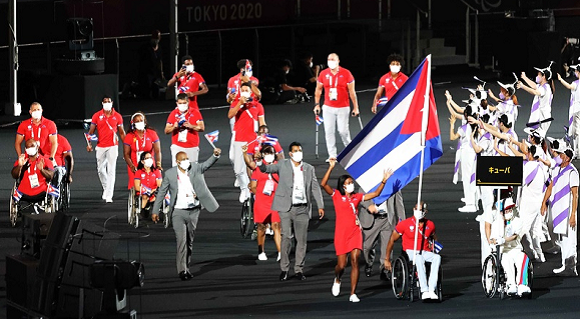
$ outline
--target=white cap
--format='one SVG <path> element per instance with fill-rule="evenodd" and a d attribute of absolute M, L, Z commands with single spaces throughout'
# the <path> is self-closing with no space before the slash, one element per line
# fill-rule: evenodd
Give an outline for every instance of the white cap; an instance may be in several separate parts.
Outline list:
<path fill-rule="evenodd" d="M 531 127 L 527 127 L 523 130 L 526 134 L 534 136 L 538 136 L 542 138 L 545 138 L 546 132 L 540 127 L 536 128 L 538 129 L 532 129 Z"/>
<path fill-rule="evenodd" d="M 550 65 L 547 67 L 542 69 L 535 67 L 533 68 L 535 69 L 539 72 L 543 73 L 545 76 L 547 71 L 548 73 L 549 71 L 549 77 L 548 75 L 547 80 L 550 80 L 552 78 L 552 74 L 551 67 L 554 62 L 555 61 L 550 61 Z"/>
<path fill-rule="evenodd" d="M 567 148 L 569 148 L 564 140 L 565 139 L 556 139 L 549 137 L 545 138 L 550 142 L 552 150 L 558 152 L 558 153 L 562 153 L 566 151 Z"/>
<path fill-rule="evenodd" d="M 511 197 L 509 197 L 503 200 L 503 211 L 504 211 L 509 208 L 512 208 L 516 205 Z"/>
<path fill-rule="evenodd" d="M 515 83 L 513 84 L 504 84 L 501 82 L 497 81 L 498 85 L 499 85 L 507 91 L 508 91 L 508 94 L 513 95 L 515 92 Z"/>

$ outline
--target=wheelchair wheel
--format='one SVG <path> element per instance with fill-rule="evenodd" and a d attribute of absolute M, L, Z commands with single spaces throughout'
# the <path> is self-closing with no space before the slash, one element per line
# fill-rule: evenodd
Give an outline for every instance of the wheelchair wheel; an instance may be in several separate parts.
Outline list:
<path fill-rule="evenodd" d="M 133 211 L 133 226 L 134 228 L 138 228 L 139 227 L 139 223 L 141 211 L 142 203 L 142 199 L 140 195 L 138 195 L 134 197 Z"/>
<path fill-rule="evenodd" d="M 531 261 L 531 260 L 528 259 L 528 269 L 527 273 L 528 277 L 528 281 L 527 285 L 530 289 L 530 293 L 527 296 L 528 299 L 532 299 L 533 289 L 533 265 Z"/>
<path fill-rule="evenodd" d="M 254 201 L 253 196 L 249 196 L 251 197 L 242 204 L 242 208 L 240 220 L 240 231 L 243 238 L 249 238 L 254 230 L 253 213 L 253 207 Z"/>
<path fill-rule="evenodd" d="M 10 206 L 9 210 L 11 226 L 14 227 L 16 226 L 17 222 L 19 206 L 18 202 L 14 200 L 14 199 L 11 195 L 10 197 Z M 13 195 L 16 187 L 15 185 L 12 191 L 12 193 Z"/>
<path fill-rule="evenodd" d="M 408 264 L 405 258 L 400 255 L 394 262 L 392 266 L 391 281 L 392 285 L 392 289 L 395 296 L 399 300 L 408 298 L 409 282 L 408 283 L 409 273 Z"/>
<path fill-rule="evenodd" d="M 163 220 L 163 224 L 165 228 L 168 228 L 170 223 L 169 212 L 170 208 L 166 203 L 164 199 L 162 205 Z"/>
<path fill-rule="evenodd" d="M 442 302 L 443 301 L 442 284 L 443 275 L 442 272 L 442 268 L 440 265 L 439 270 L 437 286 L 437 294 L 439 298 L 438 302 Z"/>
<path fill-rule="evenodd" d="M 45 200 L 44 203 L 44 212 L 47 213 L 54 213 L 56 212 L 58 207 L 57 203 L 58 199 L 50 195 L 47 195 Z"/>
<path fill-rule="evenodd" d="M 499 272 L 500 270 L 495 255 L 489 255 L 486 259 L 482 268 L 482 283 L 483 289 L 485 293 L 487 298 L 493 298 L 498 291 L 499 285 Z M 503 290 L 501 293 L 503 294 Z"/>
<path fill-rule="evenodd" d="M 134 190 L 132 189 L 131 188 L 130 193 L 127 201 L 128 207 L 127 205 L 128 213 L 128 223 L 131 225 L 135 224 L 134 223 L 134 213 L 133 215 L 134 209 Z"/>
<path fill-rule="evenodd" d="M 59 209 L 61 209 L 65 211 L 70 207 L 70 184 L 67 182 L 63 181 L 62 183 L 59 200 Z"/>

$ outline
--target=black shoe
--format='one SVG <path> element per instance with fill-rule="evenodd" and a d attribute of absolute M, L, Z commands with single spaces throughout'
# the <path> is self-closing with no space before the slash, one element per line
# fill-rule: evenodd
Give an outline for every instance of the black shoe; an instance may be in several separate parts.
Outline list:
<path fill-rule="evenodd" d="M 365 268 L 365 273 L 366 277 L 371 277 L 372 275 L 372 265 L 371 267 L 367 266 Z"/>
<path fill-rule="evenodd" d="M 182 281 L 186 281 L 192 279 L 193 277 L 189 272 L 183 271 L 179 273 L 179 276 Z"/>
<path fill-rule="evenodd" d="M 301 272 L 299 272 L 295 274 L 295 278 L 302 281 L 302 280 L 306 280 L 306 276 Z"/>
<path fill-rule="evenodd" d="M 280 281 L 287 281 L 288 279 L 288 271 L 282 271 L 279 277 Z"/>

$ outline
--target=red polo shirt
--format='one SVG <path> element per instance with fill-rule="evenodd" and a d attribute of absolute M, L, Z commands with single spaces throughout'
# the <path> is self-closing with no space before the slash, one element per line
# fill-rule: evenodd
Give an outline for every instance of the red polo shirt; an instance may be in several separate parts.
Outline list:
<path fill-rule="evenodd" d="M 199 91 L 200 85 L 205 83 L 205 81 L 201 75 L 196 72 L 192 72 L 194 73 L 189 73 L 183 76 L 178 78 L 177 83 L 177 88 L 179 93 L 194 92 Z M 192 108 L 199 109 L 197 102 L 197 96 L 189 97 L 189 107 Z M 174 74 L 174 78 L 178 76 L 179 72 Z"/>
<path fill-rule="evenodd" d="M 382 76 L 379 82 L 379 86 L 384 88 L 384 95 L 389 101 L 393 97 L 396 92 L 401 88 L 408 78 L 406 75 L 400 72 L 398 73 L 398 77 L 394 80 L 393 80 L 391 71 Z"/>
<path fill-rule="evenodd" d="M 353 83 L 355 80 L 353 76 L 350 71 L 339 66 L 337 74 L 333 74 L 329 68 L 325 69 L 319 73 L 318 82 L 324 85 L 324 105 L 335 107 L 348 107 L 350 106 L 348 90 L 348 84 Z M 337 93 L 337 100 L 331 100 L 329 96 L 331 89 L 336 89 Z"/>
<path fill-rule="evenodd" d="M 109 147 L 118 145 L 118 139 L 117 135 L 118 127 L 123 125 L 123 120 L 121 115 L 113 109 L 111 115 L 107 116 L 102 108 L 101 110 L 95 113 L 92 118 L 91 123 L 95 125 L 97 129 L 98 135 L 98 140 L 97 147 Z"/>
<path fill-rule="evenodd" d="M 264 109 L 261 103 L 254 101 L 244 104 L 238 111 L 235 116 L 235 122 L 234 126 L 235 136 L 235 141 L 240 142 L 251 142 L 258 136 L 255 130 L 257 126 L 255 127 L 254 121 L 258 122 L 259 117 L 264 117 Z M 234 108 L 237 102 L 231 104 L 231 108 Z"/>
<path fill-rule="evenodd" d="M 141 184 L 142 185 L 154 191 L 157 187 L 157 180 L 161 180 L 162 179 L 162 175 L 160 171 L 161 170 L 156 169 L 152 170 L 148 173 L 144 170 L 146 169 L 141 169 L 136 172 L 134 176 L 134 180 L 140 180 Z"/>
<path fill-rule="evenodd" d="M 228 91 L 227 94 L 230 94 L 235 88 L 235 92 L 236 96 L 231 104 L 235 105 L 239 99 L 240 97 L 240 87 L 242 83 L 240 82 L 241 75 L 239 72 L 238 74 L 232 77 L 228 80 L 228 84 L 227 87 Z M 251 76 L 250 80 L 255 83 L 256 86 L 259 86 L 259 80 L 255 77 Z"/>
<path fill-rule="evenodd" d="M 23 168 L 24 171 L 23 177 L 17 189 L 22 193 L 29 196 L 34 196 L 46 191 L 47 189 L 47 183 L 45 178 L 36 167 L 36 163 L 40 158 L 44 158 L 44 168 L 54 170 L 52 163 L 47 156 L 40 155 L 32 162 L 27 154 L 25 156 L 28 160 L 30 164 L 26 170 L 24 169 L 27 165 L 25 164 Z M 34 175 L 36 174 L 38 181 L 39 186 L 33 187 L 31 185 L 30 176 Z M 14 165 L 14 166 L 18 166 L 18 159 Z"/>
<path fill-rule="evenodd" d="M 46 155 L 50 155 L 50 145 L 49 136 L 56 135 L 57 131 L 56 124 L 52 121 L 43 117 L 42 116 L 39 124 L 33 124 L 32 118 L 22 121 L 19 126 L 16 133 L 24 137 L 24 141 L 28 140 L 32 138 L 40 143 L 40 151 Z M 48 153 L 44 152 L 48 149 Z"/>
<path fill-rule="evenodd" d="M 58 135 L 58 145 L 56 153 L 54 158 L 58 166 L 65 166 L 64 155 L 72 151 L 72 148 L 68 140 L 63 136 L 59 134 Z"/>
<path fill-rule="evenodd" d="M 198 132 L 192 129 L 188 129 L 182 126 L 172 132 L 172 144 L 185 148 L 199 147 L 199 137 Z M 190 124 L 195 125 L 199 124 L 199 122 L 204 122 L 201 114 L 198 109 L 191 108 L 185 113 L 182 115 L 176 107 L 169 115 L 167 120 L 167 124 L 173 125 L 177 122 L 178 123 L 183 119 L 187 120 Z M 187 131 L 185 136 L 185 142 L 183 136 L 180 140 L 180 135 L 182 131 Z"/>
<path fill-rule="evenodd" d="M 153 143 L 159 141 L 159 137 L 155 131 L 150 129 L 145 129 L 144 133 L 142 138 L 134 132 L 127 133 L 123 144 L 130 146 L 131 150 L 131 160 L 134 165 L 137 166 L 137 156 L 146 151 L 151 153 L 152 157 L 155 157 L 153 149 Z"/>
<path fill-rule="evenodd" d="M 415 217 L 413 216 L 402 221 L 398 223 L 395 229 L 402 237 L 402 244 L 403 250 L 414 250 L 414 241 L 416 221 Z M 420 250 L 421 241 L 423 241 L 423 245 L 423 250 L 430 251 L 428 238 L 435 232 L 435 225 L 431 220 L 427 220 L 426 222 L 424 235 L 423 233 L 422 235 L 423 227 L 420 226 L 418 237 L 417 239 L 418 241 L 417 249 Z M 423 235 L 425 237 L 424 241 L 422 238 Z"/>

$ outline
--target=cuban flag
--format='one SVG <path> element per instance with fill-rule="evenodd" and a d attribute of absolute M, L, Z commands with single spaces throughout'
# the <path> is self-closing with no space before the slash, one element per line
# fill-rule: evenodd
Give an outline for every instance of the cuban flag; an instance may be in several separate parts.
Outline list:
<path fill-rule="evenodd" d="M 98 141 L 98 138 L 96 134 L 92 134 L 84 133 L 85 138 L 87 142 L 94 141 Z"/>
<path fill-rule="evenodd" d="M 180 93 L 187 93 L 185 92 L 189 91 L 190 87 L 186 86 L 180 86 L 182 87 L 178 87 L 180 88 L 178 89 Z"/>
<path fill-rule="evenodd" d="M 261 144 L 267 144 L 265 145 L 275 146 L 278 142 L 278 138 L 275 136 L 267 134 L 265 134 L 265 135 L 261 137 Z"/>
<path fill-rule="evenodd" d="M 315 117 L 316 124 L 317 126 L 321 125 L 324 121 L 324 120 L 321 116 L 317 115 Z"/>
<path fill-rule="evenodd" d="M 435 254 L 436 253 L 438 253 L 443 249 L 443 245 L 437 241 L 434 241 L 433 245 L 434 249 Z"/>
<path fill-rule="evenodd" d="M 384 171 L 389 168 L 393 170 L 393 174 L 388 180 L 380 196 L 375 198 L 374 202 L 379 204 L 387 200 L 390 196 L 403 188 L 421 173 L 421 166 L 426 169 L 441 157 L 443 153 L 435 101 L 432 91 L 430 66 L 431 62 L 430 54 L 418 67 L 399 90 L 339 155 L 337 159 L 362 188 L 366 192 L 370 192 L 377 188 L 382 180 Z M 421 154 L 423 154 L 424 164 L 421 163 Z"/>
<path fill-rule="evenodd" d="M 246 58 L 245 71 L 248 72 L 252 72 L 252 66 L 249 60 L 247 59 Z"/>
<path fill-rule="evenodd" d="M 166 193 L 165 197 L 164 198 L 165 204 L 168 206 L 170 203 L 170 193 Z"/>
<path fill-rule="evenodd" d="M 23 196 L 22 192 L 21 192 L 17 189 L 16 188 L 12 196 L 15 202 L 19 202 L 19 201 L 22 197 Z"/>
<path fill-rule="evenodd" d="M 60 192 L 58 188 L 56 187 L 55 187 L 49 183 L 47 187 L 47 193 L 52 196 L 56 198 L 58 198 L 60 196 Z"/>
<path fill-rule="evenodd" d="M 383 107 L 387 104 L 388 100 L 388 98 L 387 97 L 383 97 L 377 100 L 377 109 L 379 109 Z"/>
<path fill-rule="evenodd" d="M 219 130 L 215 130 L 215 131 L 205 134 L 206 139 L 212 144 L 218 141 L 219 134 Z"/>
<path fill-rule="evenodd" d="M 147 187 L 142 184 L 141 185 L 140 191 L 141 195 L 144 195 L 151 196 L 153 191 L 152 190 L 152 189 Z"/>

